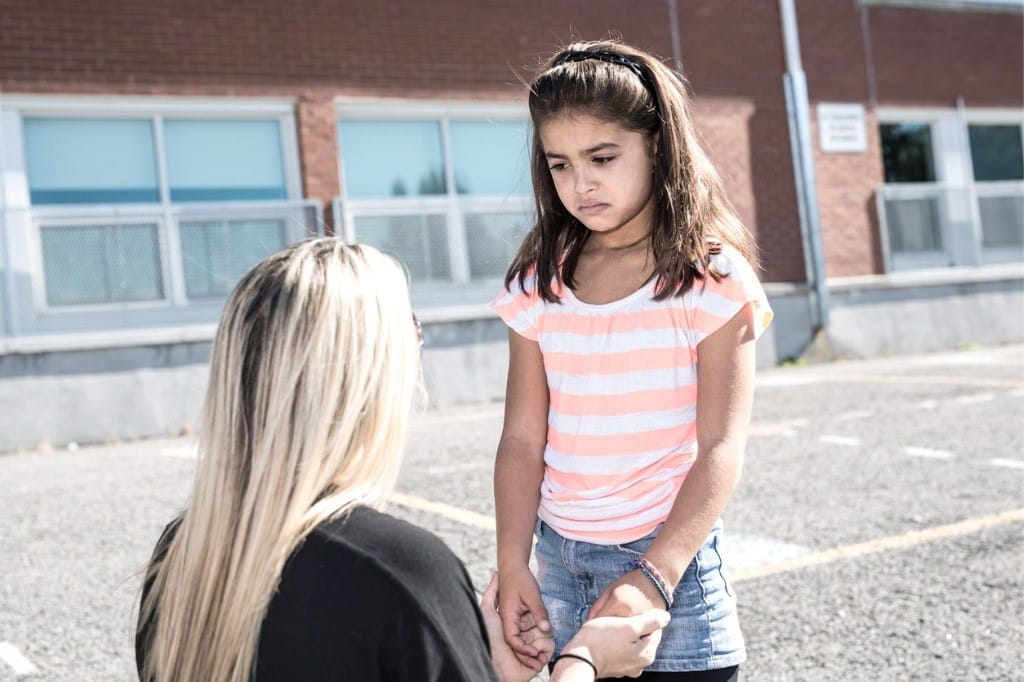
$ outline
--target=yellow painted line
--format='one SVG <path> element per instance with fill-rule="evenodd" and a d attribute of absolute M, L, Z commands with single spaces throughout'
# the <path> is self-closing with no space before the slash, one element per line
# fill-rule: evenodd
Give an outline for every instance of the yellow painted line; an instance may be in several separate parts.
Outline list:
<path fill-rule="evenodd" d="M 396 492 L 391 495 L 390 500 L 396 504 L 410 509 L 427 512 L 471 526 L 490 531 L 496 530 L 496 523 L 494 517 L 449 505 L 428 500 L 414 496 Z"/>
<path fill-rule="evenodd" d="M 897 550 L 939 540 L 973 533 L 986 529 L 1011 523 L 1024 522 L 1024 508 L 991 515 L 882 538 L 860 543 L 842 546 L 816 553 L 803 555 L 774 563 L 757 566 L 732 573 L 733 580 L 737 582 L 756 579 L 810 567 L 818 566 L 891 550 Z"/>
<path fill-rule="evenodd" d="M 1004 379 L 976 377 L 938 376 L 906 375 L 877 375 L 869 374 L 824 373 L 815 375 L 820 379 L 826 381 L 862 383 L 928 384 L 957 385 L 1014 388 L 1023 388 L 1024 384 L 1020 381 Z"/>

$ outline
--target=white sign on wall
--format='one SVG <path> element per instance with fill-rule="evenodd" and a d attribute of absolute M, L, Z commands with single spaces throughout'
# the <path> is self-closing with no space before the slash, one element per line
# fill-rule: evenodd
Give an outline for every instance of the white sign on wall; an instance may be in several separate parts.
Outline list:
<path fill-rule="evenodd" d="M 817 107 L 820 146 L 823 152 L 831 153 L 844 152 L 867 152 L 866 116 L 864 105 L 857 104 L 819 103 Z"/>

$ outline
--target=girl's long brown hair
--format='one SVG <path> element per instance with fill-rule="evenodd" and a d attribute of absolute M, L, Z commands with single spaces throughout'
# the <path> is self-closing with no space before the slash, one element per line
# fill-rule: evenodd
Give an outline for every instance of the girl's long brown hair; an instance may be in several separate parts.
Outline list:
<path fill-rule="evenodd" d="M 538 132 L 543 123 L 561 116 L 586 116 L 620 125 L 628 130 L 642 133 L 652 139 L 655 157 L 653 198 L 654 214 L 651 235 L 657 301 L 689 290 L 706 272 L 718 278 L 709 261 L 709 238 L 729 244 L 756 265 L 754 242 L 725 197 L 720 178 L 700 144 L 690 113 L 686 82 L 683 77 L 649 54 L 613 41 L 577 42 L 553 55 L 529 87 L 529 106 L 533 128 L 531 166 L 537 222 L 525 238 L 505 278 L 506 288 L 516 279 L 523 288 L 527 277 L 536 271 L 538 295 L 550 302 L 559 301 L 551 281 L 563 282 L 572 288 L 575 269 L 590 231 L 563 206 L 555 188 Z M 598 59 L 564 60 L 569 54 L 589 51 L 625 57 L 639 67 L 639 75 L 630 66 Z"/>

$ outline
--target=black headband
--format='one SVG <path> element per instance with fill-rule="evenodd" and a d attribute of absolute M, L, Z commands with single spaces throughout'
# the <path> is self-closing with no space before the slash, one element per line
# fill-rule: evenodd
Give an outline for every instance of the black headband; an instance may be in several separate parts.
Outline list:
<path fill-rule="evenodd" d="M 593 59 L 623 66 L 634 72 L 645 86 L 650 89 L 652 84 L 637 62 L 624 55 L 613 52 L 597 50 L 591 51 L 568 51 L 558 56 L 552 64 L 552 68 L 570 62 L 578 62 Z"/>

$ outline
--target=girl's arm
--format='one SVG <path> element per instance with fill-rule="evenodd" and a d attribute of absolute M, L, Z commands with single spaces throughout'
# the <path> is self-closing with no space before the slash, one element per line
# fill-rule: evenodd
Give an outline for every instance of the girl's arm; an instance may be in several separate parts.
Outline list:
<path fill-rule="evenodd" d="M 698 456 L 687 475 L 664 525 L 645 555 L 672 587 L 677 584 L 723 510 L 739 479 L 750 418 L 754 385 L 755 351 L 753 310 L 748 303 L 741 311 L 698 345 L 697 396 L 697 424 Z M 627 615 L 641 612 L 654 606 L 661 608 L 666 605 L 653 583 L 638 569 L 622 577 L 606 590 L 591 608 L 590 615 Z"/>
<path fill-rule="evenodd" d="M 528 566 L 544 468 L 543 455 L 547 434 L 548 390 L 542 355 L 538 343 L 509 330 L 509 362 L 504 425 L 496 456 L 494 480 L 497 533 L 497 547 L 500 590 L 499 604 L 504 638 L 520 660 L 539 670 L 547 660 L 534 646 L 520 638 L 519 634 L 537 624 L 545 633 L 551 630 L 537 583 Z"/>

